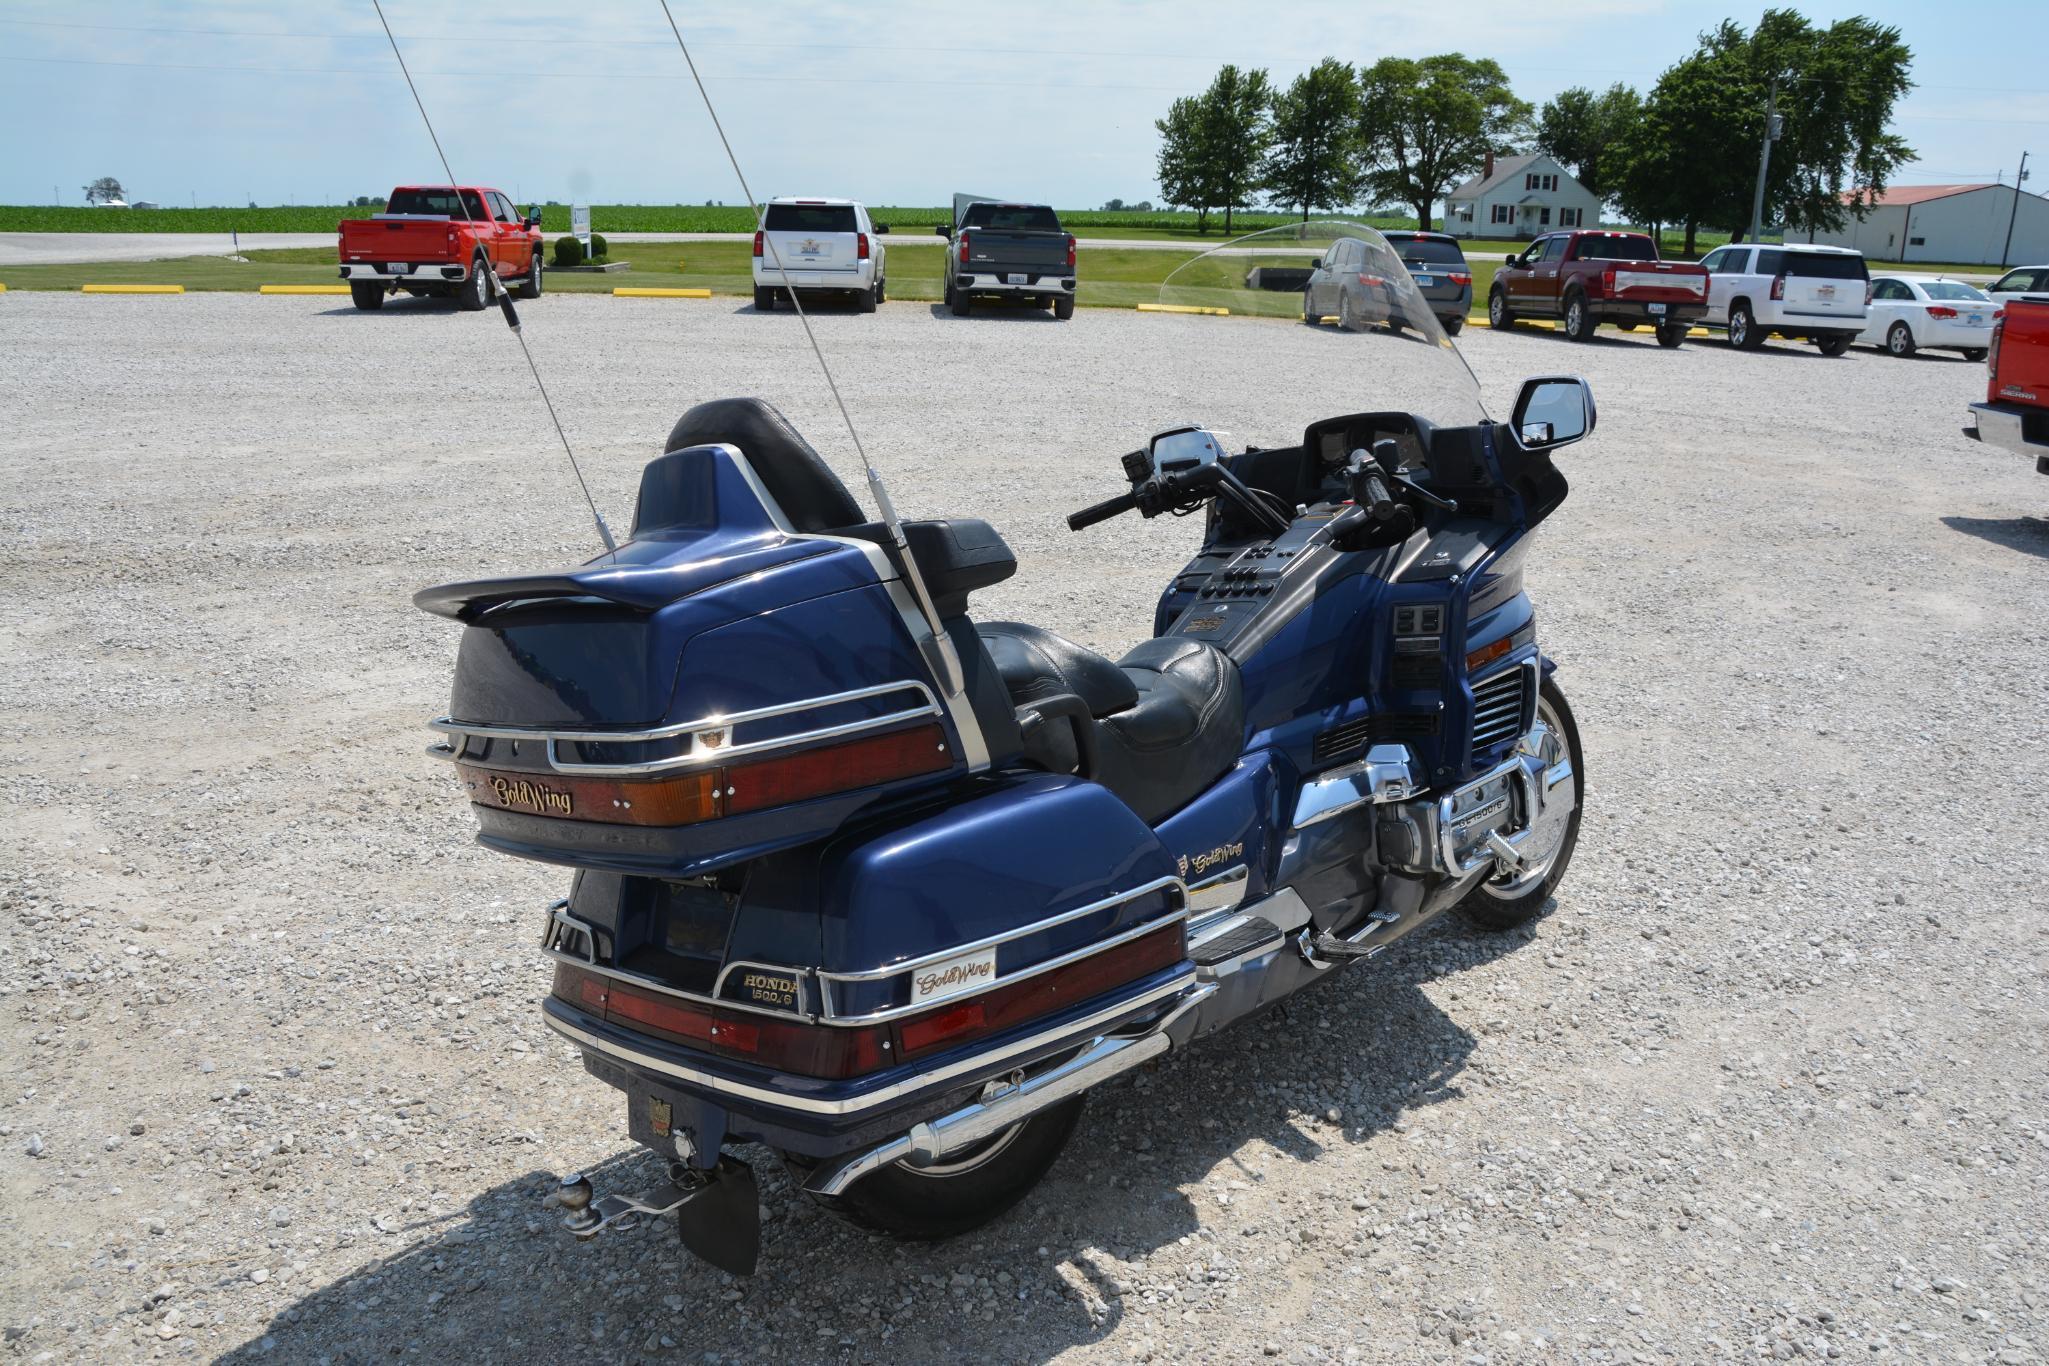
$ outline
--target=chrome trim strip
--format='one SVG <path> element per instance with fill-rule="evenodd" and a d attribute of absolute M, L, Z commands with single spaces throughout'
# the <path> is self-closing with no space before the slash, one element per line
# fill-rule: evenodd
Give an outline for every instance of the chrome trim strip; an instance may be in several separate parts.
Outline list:
<path fill-rule="evenodd" d="M 838 1116 L 866 1111 L 972 1072 L 986 1069 L 1069 1036 L 1080 1035 L 1195 985 L 1193 969 L 1168 982 L 1076 1021 L 843 1100 L 825 1100 L 737 1081 L 621 1044 L 593 1032 L 566 1014 L 585 1014 L 552 997 L 543 998 L 543 1021 L 553 1030 L 580 1047 L 708 1091 L 811 1114 Z"/>
<path fill-rule="evenodd" d="M 761 969 L 791 978 L 797 985 L 797 1002 L 796 1013 L 808 1021 L 816 1017 L 809 1005 L 811 970 L 758 960 L 731 960 L 722 966 L 714 980 L 713 998 L 720 1007 L 734 1007 L 787 1019 L 791 1018 L 791 1012 L 730 999 L 723 997 L 723 988 L 728 975 L 739 969 Z"/>
<path fill-rule="evenodd" d="M 1243 901 L 1249 881 L 1249 865 L 1240 864 L 1226 870 L 1187 888 L 1188 907 L 1191 914 L 1235 908 Z"/>
<path fill-rule="evenodd" d="M 804 985 L 809 972 L 770 964 L 752 964 L 759 967 L 769 967 L 797 978 L 800 984 L 800 1009 L 796 1012 L 759 1006 L 743 1001 L 718 998 L 676 987 L 651 977 L 607 964 L 588 962 L 582 956 L 544 944 L 542 950 L 545 955 L 600 977 L 700 1006 L 733 1010 L 790 1022 L 817 1023 L 816 1016 L 808 1011 L 809 991 Z"/>
<path fill-rule="evenodd" d="M 778 749 L 884 728 L 942 713 L 939 702 L 925 682 L 902 680 L 818 697 L 635 731 L 577 731 L 458 722 L 444 715 L 427 723 L 431 729 L 465 737 L 464 746 L 427 750 L 436 757 L 460 759 L 469 737 L 545 740 L 548 765 L 556 772 L 568 775 L 629 775 L 653 773 L 720 761 L 735 755 Z M 736 725 L 909 690 L 923 698 L 923 706 L 772 739 L 709 747 L 699 744 L 699 732 L 728 732 Z M 661 759 L 621 764 L 583 764 L 560 760 L 556 748 L 559 743 L 641 743 L 675 738 L 689 735 L 692 744 L 684 754 Z"/>
<path fill-rule="evenodd" d="M 1109 938 L 1098 940 L 1016 972 L 1000 976 L 984 987 L 931 1000 L 889 1007 L 857 1016 L 838 1015 L 829 1009 L 819 1023 L 830 1026 L 859 1026 L 888 1021 L 928 1011 L 947 1004 L 972 1000 L 993 990 L 1031 979 L 1044 973 L 1122 945 L 1185 919 L 1187 912 L 1184 908 L 1123 931 Z M 831 994 L 823 993 L 828 1003 Z"/>
<path fill-rule="evenodd" d="M 819 969 L 818 976 L 825 982 L 861 982 L 881 980 L 1038 933 L 1111 908 L 1170 887 L 1179 891 L 1180 915 L 1185 916 L 1188 910 L 1188 891 L 1178 876 L 1168 875 L 1102 899 L 1023 926 L 887 966 L 851 972 L 836 972 Z"/>
<path fill-rule="evenodd" d="M 1407 801 L 1421 790 L 1414 778 L 1415 767 L 1412 753 L 1405 744 L 1374 745 L 1363 759 L 1318 775 L 1302 784 L 1291 824 L 1297 831 L 1326 821 L 1362 805 Z"/>

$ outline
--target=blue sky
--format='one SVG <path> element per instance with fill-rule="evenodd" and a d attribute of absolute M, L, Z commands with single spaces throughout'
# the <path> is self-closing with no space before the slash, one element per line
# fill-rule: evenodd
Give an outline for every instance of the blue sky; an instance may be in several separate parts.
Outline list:
<path fill-rule="evenodd" d="M 954 190 L 1043 198 L 1072 208 L 1154 197 L 1155 119 L 1174 96 L 1200 89 L 1223 60 L 1266 67 L 1283 82 L 1326 54 L 1354 62 L 1450 50 L 1495 57 L 1534 103 L 1569 85 L 1648 84 L 1724 11 L 1656 0 L 1581 0 L 1568 8 L 1491 0 L 1455 5 L 1369 0 L 1254 4 L 1198 1 L 853 4 L 838 0 L 670 0 L 757 194 L 846 193 L 874 203 L 939 204 Z M 369 3 L 318 4 L 245 0 L 0 0 L 0 202 L 79 203 L 88 180 L 111 173 L 136 196 L 168 204 L 330 202 L 442 175 Z M 738 202 L 740 196 L 655 0 L 386 0 L 386 8 L 459 179 L 495 184 L 523 199 L 585 197 L 594 202 Z M 1901 28 L 1917 59 L 1898 128 L 1921 155 L 1902 183 L 2010 179 L 2024 147 L 2049 161 L 2049 90 L 2035 45 L 2003 36 L 2041 33 L 2039 5 L 1800 5 L 1816 22 L 1859 12 Z M 1726 11 L 1747 26 L 1757 10 Z M 2029 188 L 2049 189 L 2049 167 Z"/>

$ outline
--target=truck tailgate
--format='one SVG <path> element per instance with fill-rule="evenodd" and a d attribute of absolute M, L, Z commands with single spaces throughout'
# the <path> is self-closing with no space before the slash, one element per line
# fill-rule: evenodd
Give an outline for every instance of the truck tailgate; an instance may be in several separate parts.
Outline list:
<path fill-rule="evenodd" d="M 788 272 L 854 272 L 860 267 L 857 234 L 850 232 L 807 233 L 800 231 L 768 230 L 763 257 L 763 265 L 772 270 L 777 262 Z"/>
<path fill-rule="evenodd" d="M 1708 278 L 1699 268 L 1681 268 L 1661 263 L 1625 263 L 1614 268 L 1614 297 L 1625 301 L 1659 302 L 1700 302 L 1706 299 Z"/>
<path fill-rule="evenodd" d="M 1042 273 L 1067 270 L 1068 238 L 1066 233 L 1008 231 L 985 228 L 971 228 L 966 231 L 968 250 L 966 266 L 982 272 L 1016 270 Z"/>
<path fill-rule="evenodd" d="M 390 218 L 365 220 L 344 220 L 339 224 L 340 250 L 342 260 L 422 262 L 447 262 L 458 258 L 458 232 L 451 220 L 427 218 Z"/>

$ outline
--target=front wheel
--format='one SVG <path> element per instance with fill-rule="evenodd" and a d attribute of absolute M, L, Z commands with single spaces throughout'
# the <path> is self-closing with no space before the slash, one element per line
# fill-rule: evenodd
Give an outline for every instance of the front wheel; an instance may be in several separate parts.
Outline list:
<path fill-rule="evenodd" d="M 1043 1178 L 1066 1145 L 1081 1114 L 1084 1096 L 1078 1096 L 1026 1119 L 968 1149 L 922 1169 L 899 1161 L 862 1179 L 836 1198 L 821 1198 L 821 1203 L 866 1227 L 904 1240 L 929 1241 L 956 1236 L 990 1223 L 1017 1203 Z"/>
<path fill-rule="evenodd" d="M 1525 862 L 1514 873 L 1482 881 L 1459 903 L 1466 916 L 1482 928 L 1499 931 L 1514 928 L 1538 914 L 1564 875 L 1575 849 L 1581 823 L 1584 771 L 1580 739 L 1572 711 L 1556 682 L 1547 676 L 1540 687 L 1536 718 L 1551 731 L 1542 783 L 1549 784 L 1560 760 L 1568 762 L 1569 770 L 1547 794 L 1544 811 L 1521 847 Z"/>
<path fill-rule="evenodd" d="M 1896 322 L 1888 331 L 1886 339 L 1886 350 L 1893 356 L 1899 358 L 1909 358 L 1915 355 L 1918 348 L 1908 325 L 1903 322 Z"/>
<path fill-rule="evenodd" d="M 1498 289 L 1490 293 L 1488 309 L 1490 327 L 1495 330 L 1506 330 L 1515 324 L 1515 316 L 1508 307 L 1504 293 Z"/>
<path fill-rule="evenodd" d="M 1667 349 L 1674 349 L 1680 346 L 1686 338 L 1688 328 L 1683 324 L 1669 324 L 1656 327 L 1656 338 L 1660 347 Z"/>
<path fill-rule="evenodd" d="M 351 282 L 350 291 L 353 303 L 358 310 L 375 311 L 382 307 L 386 297 L 386 290 L 380 282 Z"/>

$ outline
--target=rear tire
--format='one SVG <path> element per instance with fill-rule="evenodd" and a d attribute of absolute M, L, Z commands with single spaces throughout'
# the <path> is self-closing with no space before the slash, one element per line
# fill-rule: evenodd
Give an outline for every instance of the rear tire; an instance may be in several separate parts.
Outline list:
<path fill-rule="evenodd" d="M 968 294 L 956 286 L 952 292 L 949 301 L 951 310 L 954 316 L 964 318 L 969 316 L 972 307 L 971 300 Z"/>
<path fill-rule="evenodd" d="M 1680 346 L 1685 339 L 1688 329 L 1683 325 L 1666 325 L 1656 328 L 1656 339 L 1661 348 L 1674 349 Z"/>
<path fill-rule="evenodd" d="M 1763 331 L 1756 323 L 1746 302 L 1739 302 L 1731 306 L 1728 318 L 1727 333 L 1730 345 L 1736 349 L 1755 350 L 1763 345 L 1765 338 Z"/>
<path fill-rule="evenodd" d="M 1443 327 L 1448 336 L 1456 337 L 1461 333 L 1466 322 L 1465 316 L 1455 316 L 1443 319 Z"/>
<path fill-rule="evenodd" d="M 1068 1142 L 1080 1115 L 1085 1097 L 1080 1096 L 1040 1112 L 961 1155 L 923 1170 L 899 1162 L 868 1175 L 835 1199 L 818 1197 L 823 1204 L 864 1227 L 904 1240 L 927 1241 L 957 1236 L 993 1221 L 1021 1200 L 1044 1177 Z"/>
<path fill-rule="evenodd" d="M 1569 340 L 1584 342 L 1591 339 L 1597 326 L 1583 295 L 1576 293 L 1568 297 L 1565 308 L 1563 329 Z"/>
<path fill-rule="evenodd" d="M 1488 308 L 1489 323 L 1491 328 L 1498 331 L 1512 328 L 1516 321 L 1515 314 L 1508 308 L 1504 292 L 1498 288 L 1490 293 Z"/>
<path fill-rule="evenodd" d="M 1895 322 L 1887 332 L 1886 341 L 1886 349 L 1890 355 L 1902 359 L 1911 358 L 1916 354 L 1918 347 L 1907 324 L 1903 322 Z"/>
<path fill-rule="evenodd" d="M 1831 336 L 1818 339 L 1815 345 L 1821 355 L 1829 357 L 1839 357 L 1847 352 L 1851 339 L 1846 336 Z"/>
<path fill-rule="evenodd" d="M 766 312 L 773 311 L 775 307 L 777 291 L 772 288 L 756 286 L 754 290 L 754 307 L 757 312 Z"/>
<path fill-rule="evenodd" d="M 1555 681 L 1547 676 L 1540 686 L 1539 717 L 1557 731 L 1562 731 L 1572 768 L 1572 810 L 1544 866 L 1521 879 L 1513 879 L 1506 885 L 1486 880 L 1467 894 L 1458 905 L 1467 917 L 1481 928 L 1498 932 L 1515 928 L 1538 914 L 1565 874 L 1575 850 L 1581 822 L 1584 793 L 1584 767 L 1579 734 L 1569 705 Z"/>
<path fill-rule="evenodd" d="M 1967 348 L 1960 353 L 1966 361 L 1974 363 L 1981 363 L 1986 360 L 1989 351 L 1984 348 Z"/>
<path fill-rule="evenodd" d="M 858 292 L 855 299 L 857 311 L 866 314 L 876 312 L 878 300 L 878 286 Z"/>
<path fill-rule="evenodd" d="M 375 311 L 381 309 L 386 297 L 385 287 L 381 283 L 369 282 L 351 282 L 350 289 L 353 304 L 357 309 L 365 311 Z"/>
<path fill-rule="evenodd" d="M 1063 295 L 1055 298 L 1053 305 L 1053 309 L 1056 319 L 1064 321 L 1072 318 L 1075 310 L 1075 298 L 1070 295 Z"/>
<path fill-rule="evenodd" d="M 485 258 L 480 255 L 473 263 L 470 278 L 464 281 L 458 289 L 457 296 L 458 306 L 465 311 L 479 311 L 487 307 L 492 297 L 491 286 L 488 278 L 492 269 Z"/>

